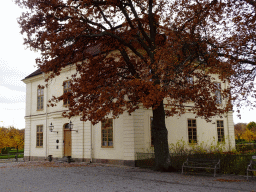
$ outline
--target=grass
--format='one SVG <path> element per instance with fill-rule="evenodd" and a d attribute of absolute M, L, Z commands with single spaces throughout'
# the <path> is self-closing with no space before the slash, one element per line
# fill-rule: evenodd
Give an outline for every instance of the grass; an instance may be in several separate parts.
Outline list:
<path fill-rule="evenodd" d="M 0 155 L 0 159 L 4 159 L 15 158 L 16 155 L 9 155 L 9 157 L 7 153 L 7 155 L 2 155 L 4 154 Z M 23 158 L 24 156 L 24 154 L 20 154 L 19 153 L 18 158 Z"/>
<path fill-rule="evenodd" d="M 0 159 L 10 159 L 8 158 L 12 159 L 10 158 L 15 158 L 17 151 L 16 149 L 12 149 L 9 151 L 9 155 L 7 154 L 0 154 Z M 18 154 L 18 158 L 23 158 L 24 154 L 24 149 L 20 150 L 18 150 L 19 156 Z"/>

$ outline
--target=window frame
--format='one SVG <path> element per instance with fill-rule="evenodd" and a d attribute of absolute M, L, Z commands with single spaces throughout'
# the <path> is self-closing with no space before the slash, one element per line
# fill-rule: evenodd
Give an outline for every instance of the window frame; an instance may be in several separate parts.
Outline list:
<path fill-rule="evenodd" d="M 217 105 L 221 105 L 222 104 L 221 89 L 221 83 L 219 82 L 214 82 L 215 86 L 217 86 L 217 89 L 215 91 L 215 102 Z"/>
<path fill-rule="evenodd" d="M 225 142 L 225 138 L 224 125 L 224 121 L 222 120 L 216 120 L 217 132 L 218 143 L 224 143 Z M 223 123 L 219 123 L 220 122 L 221 122 Z M 222 124 L 222 126 L 220 125 Z"/>
<path fill-rule="evenodd" d="M 43 125 L 37 125 L 36 128 L 36 148 L 43 148 L 43 142 L 44 144 L 43 139 Z"/>
<path fill-rule="evenodd" d="M 191 91 L 192 88 L 193 90 L 194 82 L 194 77 L 192 76 L 188 76 L 186 77 L 187 85 Z M 187 98 L 186 101 L 187 103 L 192 101 L 191 98 Z"/>
<path fill-rule="evenodd" d="M 114 136 L 113 125 L 114 123 L 113 118 L 108 118 L 110 119 L 107 119 L 103 121 L 101 121 L 101 148 L 114 148 Z M 110 138 L 111 140 L 112 138 L 112 145 L 109 145 L 109 142 L 111 142 Z M 105 122 L 107 122 L 106 124 L 107 124 L 106 127 L 103 127 Z M 106 145 L 103 145 L 103 142 L 106 142 Z M 111 123 L 109 127 L 107 123 Z M 112 121 L 110 122 L 107 121 Z"/>
<path fill-rule="evenodd" d="M 37 91 L 37 111 L 41 111 L 44 110 L 44 89 L 42 88 L 38 88 Z"/>
<path fill-rule="evenodd" d="M 198 139 L 197 138 L 197 123 L 196 119 L 187 119 L 188 135 L 188 143 L 191 144 L 197 144 L 198 140 L 197 142 Z M 193 121 L 195 121 L 195 126 L 192 126 L 193 125 Z M 189 121 L 191 121 L 191 125 L 190 127 L 189 125 Z M 191 140 L 190 138 L 190 134 L 192 138 Z M 195 137 L 195 141 L 193 138 Z M 193 130 L 190 131 L 190 129 L 191 129 Z M 191 142 L 194 141 L 196 142 Z M 194 133 L 195 132 L 195 136 Z M 194 130 L 195 128 L 195 131 Z M 191 132 L 191 135 L 190 133 Z"/>
<path fill-rule="evenodd" d="M 63 94 L 65 94 L 67 92 L 71 92 L 71 80 L 67 80 L 63 82 Z M 64 100 L 63 98 L 63 105 L 64 107 L 68 107 L 70 104 L 70 99 L 68 98 Z M 68 85 L 68 86 L 66 89 L 65 86 L 66 82 Z"/>
<path fill-rule="evenodd" d="M 186 77 L 187 85 L 191 87 L 192 86 L 194 85 L 194 77 L 192 76 L 188 76 Z"/>

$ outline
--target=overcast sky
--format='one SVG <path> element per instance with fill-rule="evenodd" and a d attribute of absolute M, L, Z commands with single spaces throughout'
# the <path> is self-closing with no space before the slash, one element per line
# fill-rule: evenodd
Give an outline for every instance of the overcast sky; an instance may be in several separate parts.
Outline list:
<path fill-rule="evenodd" d="M 0 24 L 1 28 L 0 33 L 0 127 L 3 126 L 7 127 L 12 126 L 20 129 L 25 127 L 25 122 L 24 118 L 25 114 L 25 99 L 26 89 L 25 85 L 21 80 L 25 77 L 31 73 L 36 70 L 35 63 L 35 58 L 39 56 L 38 54 L 31 51 L 29 49 L 25 50 L 23 45 L 23 41 L 17 21 L 17 19 L 21 14 L 22 10 L 17 6 L 13 2 L 13 0 L 0 0 Z M 256 111 L 242 110 L 242 119 L 238 119 L 234 113 L 234 123 L 243 122 L 247 123 L 251 121 L 256 121 Z"/>

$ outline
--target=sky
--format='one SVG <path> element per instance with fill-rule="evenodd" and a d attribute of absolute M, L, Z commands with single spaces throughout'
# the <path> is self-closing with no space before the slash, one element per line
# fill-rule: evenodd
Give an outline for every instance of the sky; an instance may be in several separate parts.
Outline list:
<path fill-rule="evenodd" d="M 25 47 L 23 44 L 23 38 L 20 32 L 19 26 L 17 22 L 17 18 L 21 15 L 22 11 L 23 10 L 14 4 L 13 0 L 0 0 L 0 24 L 1 28 L 0 33 L 0 127 L 3 126 L 7 127 L 12 126 L 20 129 L 25 128 L 25 102 L 26 88 L 25 84 L 21 80 L 23 79 L 37 69 L 35 63 L 35 59 L 40 56 L 39 54 L 34 52 L 29 49 L 25 49 Z M 238 118 L 236 113 L 234 113 L 234 123 L 240 123 L 238 122 L 248 123 L 252 121 L 256 121 L 256 110 L 250 111 L 246 108 L 241 110 L 242 119 Z"/>

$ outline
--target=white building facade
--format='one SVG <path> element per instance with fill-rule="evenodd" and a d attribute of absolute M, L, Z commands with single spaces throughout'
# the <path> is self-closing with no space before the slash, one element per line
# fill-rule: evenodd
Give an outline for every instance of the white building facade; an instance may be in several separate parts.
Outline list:
<path fill-rule="evenodd" d="M 80 121 L 80 117 L 72 117 L 71 119 L 63 118 L 62 114 L 67 108 L 67 101 L 60 102 L 54 107 L 47 107 L 47 101 L 54 96 L 60 96 L 68 87 L 67 77 L 70 77 L 75 71 L 75 67 L 71 65 L 62 70 L 61 74 L 50 81 L 48 86 L 43 89 L 39 88 L 38 85 L 45 85 L 45 76 L 39 69 L 22 80 L 26 85 L 25 142 L 24 159 L 29 161 L 38 160 L 47 160 L 48 156 L 52 155 L 53 159 L 59 159 L 65 156 L 70 156 L 76 161 L 81 161 L 107 163 L 135 166 L 136 153 L 143 152 L 148 152 L 152 150 L 151 128 L 150 124 L 152 116 L 152 110 L 148 109 L 138 109 L 130 115 L 127 113 L 122 114 L 118 119 L 109 119 L 107 123 L 101 122 L 93 126 L 89 121 L 86 122 Z M 194 114 L 188 112 L 181 116 L 170 117 L 166 118 L 166 125 L 168 132 L 168 139 L 170 146 L 174 146 L 179 142 L 185 142 L 187 148 L 197 145 L 203 144 L 209 146 L 220 144 L 227 150 L 235 149 L 235 143 L 233 119 L 233 113 L 231 110 L 221 118 L 216 116 L 212 118 L 210 123 L 201 118 L 195 118 Z M 72 121 L 73 127 L 73 131 L 68 130 L 70 121 Z M 51 124 L 54 125 L 52 133 L 49 128 Z M 221 83 L 222 88 L 228 85 Z"/>

